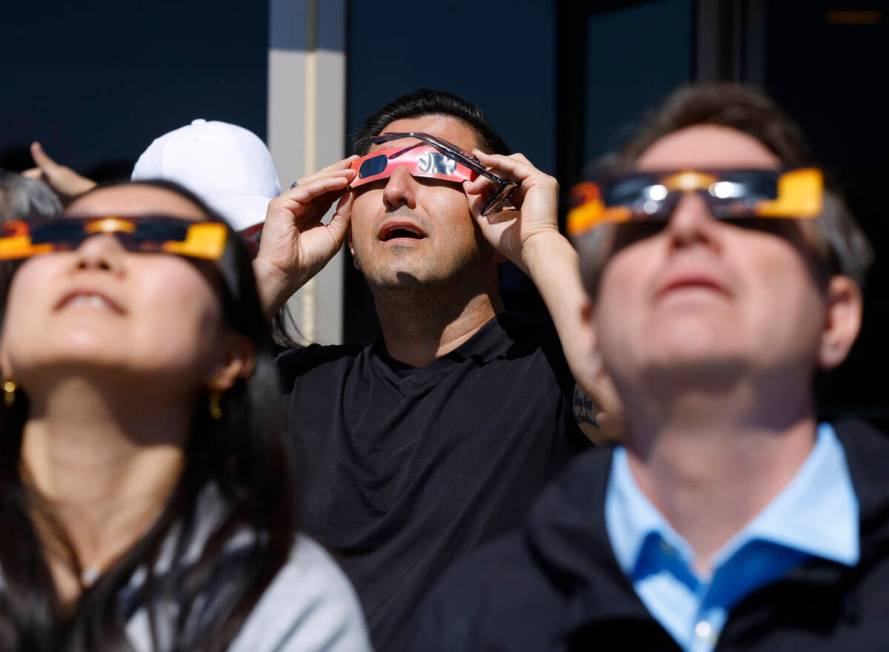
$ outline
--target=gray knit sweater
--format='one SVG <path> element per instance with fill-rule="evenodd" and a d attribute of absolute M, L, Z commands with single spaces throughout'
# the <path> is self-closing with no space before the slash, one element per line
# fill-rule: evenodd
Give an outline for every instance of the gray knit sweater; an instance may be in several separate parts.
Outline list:
<path fill-rule="evenodd" d="M 371 648 L 367 635 L 361 609 L 353 589 L 344 575 L 329 556 L 316 542 L 305 536 L 299 536 L 288 562 L 278 573 L 250 614 L 230 647 L 230 652 L 369 652 Z M 140 652 L 153 651 L 146 610 L 140 608 L 128 621 L 126 630 L 132 646 Z"/>

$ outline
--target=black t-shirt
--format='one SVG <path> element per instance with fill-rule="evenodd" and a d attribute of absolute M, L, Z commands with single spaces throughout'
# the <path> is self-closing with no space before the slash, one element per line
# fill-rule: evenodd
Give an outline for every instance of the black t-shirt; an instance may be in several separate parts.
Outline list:
<path fill-rule="evenodd" d="M 420 599 L 449 565 L 487 541 L 517 526 L 538 492 L 586 442 L 575 423 L 572 410 L 573 382 L 551 322 L 533 316 L 505 313 L 493 319 L 461 347 L 419 370 L 390 359 L 381 341 L 366 348 L 316 345 L 282 354 L 278 361 L 289 393 L 287 411 L 288 429 L 296 444 L 302 491 L 301 527 L 333 552 L 359 592 L 375 646 L 382 651 L 401 649 L 404 626 Z"/>

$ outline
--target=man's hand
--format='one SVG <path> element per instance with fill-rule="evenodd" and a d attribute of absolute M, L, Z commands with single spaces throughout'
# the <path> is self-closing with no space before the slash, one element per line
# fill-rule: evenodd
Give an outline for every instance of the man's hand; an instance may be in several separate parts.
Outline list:
<path fill-rule="evenodd" d="M 318 272 L 337 252 L 342 246 L 348 231 L 352 199 L 348 187 L 356 174 L 349 167 L 354 155 L 299 180 L 296 184 L 269 203 L 258 254 L 254 262 L 254 267 L 260 292 L 267 314 L 274 314 L 292 293 Z M 326 225 L 321 220 L 338 198 L 339 200 L 332 218 Z"/>
<path fill-rule="evenodd" d="M 567 362 L 582 392 L 578 395 L 589 402 L 588 426 L 598 423 L 602 431 L 594 433 L 605 438 L 617 437 L 622 427 L 622 408 L 595 355 L 595 338 L 591 319 L 592 305 L 581 280 L 577 253 L 566 238 L 559 232 L 557 219 L 558 197 L 558 181 L 535 168 L 521 153 L 510 156 L 488 155 L 477 150 L 473 152 L 486 167 L 519 183 L 511 198 L 515 210 L 507 210 L 487 216 L 481 215 L 487 193 L 493 183 L 484 177 L 463 184 L 472 212 L 487 240 L 504 256 L 521 268 L 535 284 L 555 325 Z"/>
<path fill-rule="evenodd" d="M 64 204 L 70 203 L 73 199 L 96 186 L 96 182 L 83 176 L 66 166 L 61 165 L 46 154 L 39 142 L 33 142 L 30 148 L 31 154 L 36 166 L 21 173 L 26 177 L 38 179 L 46 183 L 59 197 Z"/>
<path fill-rule="evenodd" d="M 472 212 L 486 238 L 500 254 L 528 273 L 527 249 L 529 244 L 541 235 L 563 237 L 559 234 L 557 218 L 559 184 L 556 179 L 536 169 L 523 154 L 515 154 L 508 156 L 486 154 L 476 149 L 475 154 L 483 165 L 502 176 L 513 179 L 519 183 L 510 198 L 514 210 L 507 210 L 485 216 L 481 212 L 486 202 L 486 197 L 494 185 L 491 181 L 481 175 L 473 182 L 464 182 L 464 189 L 469 199 Z"/>

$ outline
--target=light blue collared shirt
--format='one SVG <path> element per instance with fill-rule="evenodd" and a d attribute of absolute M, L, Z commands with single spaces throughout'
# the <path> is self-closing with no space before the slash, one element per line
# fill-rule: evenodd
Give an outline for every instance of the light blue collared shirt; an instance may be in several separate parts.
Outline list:
<path fill-rule="evenodd" d="M 708 652 L 713 650 L 732 607 L 759 587 L 776 580 L 811 557 L 817 557 L 851 566 L 857 564 L 859 557 L 858 501 L 851 481 L 844 451 L 832 427 L 823 423 L 818 428 L 815 446 L 793 479 L 764 509 L 721 549 L 714 559 L 712 576 L 700 578 L 694 570 L 692 549 L 650 502 L 636 484 L 629 467 L 625 448 L 615 449 L 606 497 L 606 525 L 611 544 L 619 565 L 631 580 L 638 595 L 652 614 L 680 645 L 687 652 Z"/>

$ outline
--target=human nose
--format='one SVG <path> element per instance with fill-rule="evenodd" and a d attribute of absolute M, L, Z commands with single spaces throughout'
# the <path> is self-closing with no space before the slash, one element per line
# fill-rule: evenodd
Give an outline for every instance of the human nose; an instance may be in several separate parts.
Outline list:
<path fill-rule="evenodd" d="M 123 271 L 125 250 L 117 238 L 109 234 L 101 234 L 86 238 L 75 251 L 75 269 L 83 271 L 103 271 L 118 274 Z"/>
<path fill-rule="evenodd" d="M 718 241 L 718 224 L 705 200 L 696 192 L 686 192 L 680 197 L 667 225 L 666 232 L 673 247 L 678 248 L 696 244 L 715 245 Z"/>
<path fill-rule="evenodd" d="M 415 196 L 417 183 L 406 168 L 402 167 L 396 169 L 388 179 L 384 188 L 383 197 L 384 204 L 388 210 L 392 210 L 400 206 L 404 205 L 412 209 L 415 208 Z"/>

